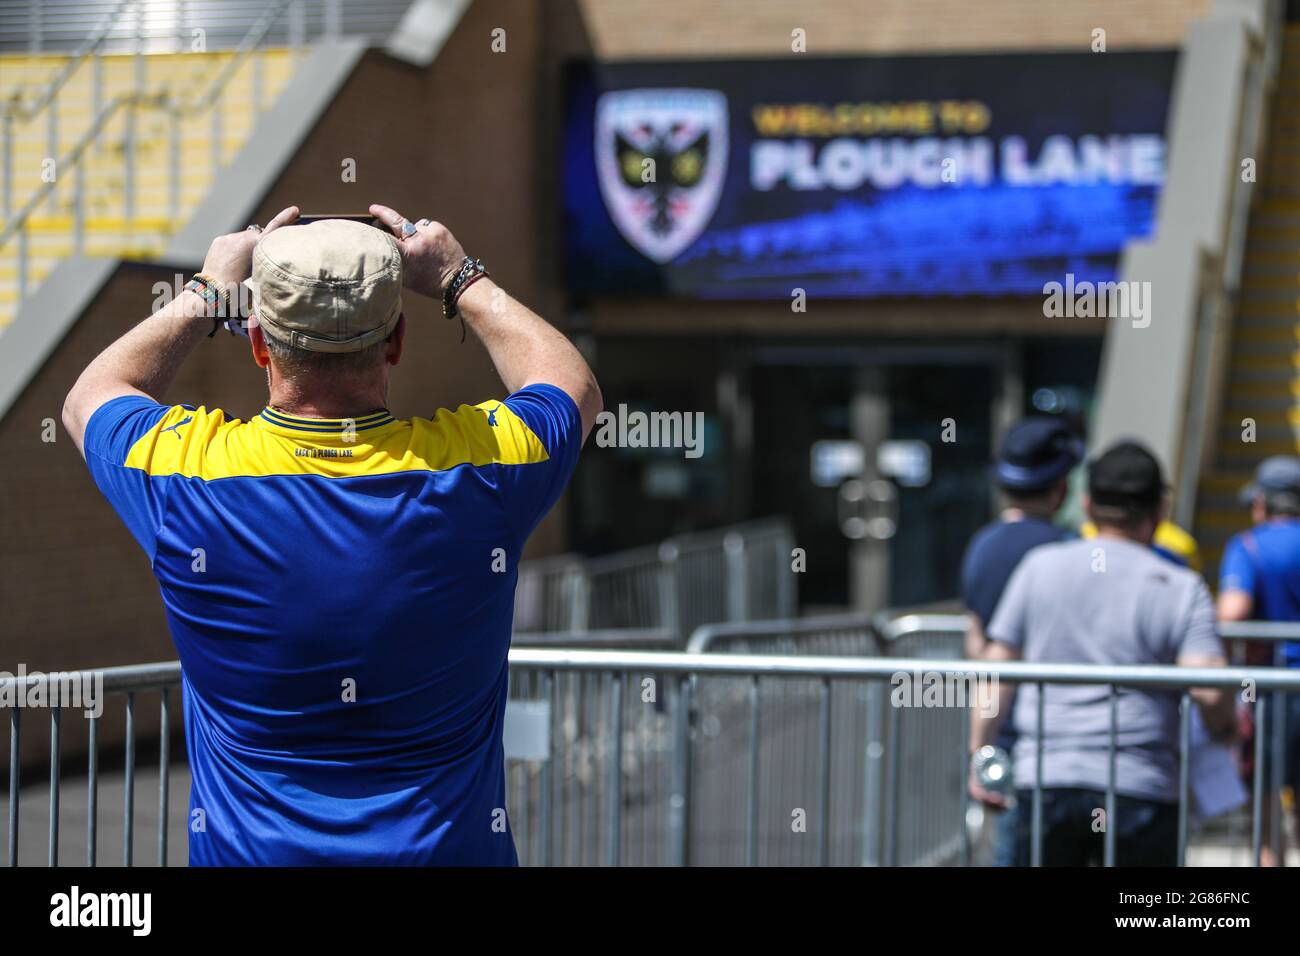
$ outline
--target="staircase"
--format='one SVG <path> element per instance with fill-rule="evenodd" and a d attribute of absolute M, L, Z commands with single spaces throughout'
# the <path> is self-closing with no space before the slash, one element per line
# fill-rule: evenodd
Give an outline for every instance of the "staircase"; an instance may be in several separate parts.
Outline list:
<path fill-rule="evenodd" d="M 85 180 L 85 255 L 143 258 L 160 254 L 169 235 L 182 225 L 207 192 L 220 162 L 227 162 L 244 145 L 260 110 L 275 99 L 292 74 L 295 52 L 286 48 L 263 48 L 239 65 L 225 89 L 218 121 L 208 112 L 179 119 L 178 182 L 172 192 L 171 115 L 163 103 L 193 101 L 208 89 L 233 56 L 231 52 L 143 56 L 145 106 L 117 111 L 96 143 L 81 157 Z M 49 119 L 44 113 L 27 122 L 15 121 L 12 174 L 15 211 L 44 185 L 42 177 L 47 157 L 65 155 L 88 130 L 94 118 L 91 61 L 85 61 L 57 98 L 54 117 L 57 152 L 51 148 Z M 74 171 L 55 168 L 54 192 L 28 221 L 28 292 L 37 286 L 61 258 L 74 252 Z M 69 59 L 61 56 L 4 56 L 0 56 L 0 97 L 34 100 Z M 19 300 L 18 239 L 13 238 L 0 249 L 0 329 L 13 320 Z M 102 57 L 102 103 L 135 91 L 135 56 L 114 55 Z M 132 125 L 136 153 L 133 191 L 128 209 L 126 158 L 128 130 Z"/>
<path fill-rule="evenodd" d="M 138 21 L 133 12 L 118 18 L 107 38 L 104 53 L 134 53 L 138 39 L 143 39 L 144 53 L 173 52 L 179 37 L 188 46 L 196 29 L 203 31 L 208 50 L 234 49 L 250 26 L 267 8 L 267 0 L 142 0 L 143 15 Z M 118 0 L 3 0 L 0 4 L 0 54 L 70 53 L 79 47 L 104 17 L 116 13 Z M 365 37 L 371 45 L 382 45 L 395 28 L 412 0 L 295 0 L 285 17 L 273 24 L 266 38 L 267 45 L 297 47 L 310 35 Z"/>
<path fill-rule="evenodd" d="M 1269 149 L 1258 165 L 1260 194 L 1251 213 L 1238 309 L 1234 324 L 1214 465 L 1200 482 L 1195 529 L 1202 550 L 1208 579 L 1216 582 L 1220 557 L 1228 537 L 1250 525 L 1246 510 L 1236 501 L 1239 490 L 1248 482 L 1257 464 L 1268 455 L 1300 453 L 1300 25 L 1289 25 L 1286 32 L 1268 139 Z M 1255 441 L 1243 441 L 1243 419 L 1254 419 Z"/>
<path fill-rule="evenodd" d="M 260 113 L 272 105 L 289 81 L 310 37 L 362 37 L 371 43 L 382 42 L 396 28 L 411 0 L 44 0 L 11 10 L 0 5 L 0 304 L 0 334 L 16 317 L 21 300 L 30 296 L 61 259 L 78 251 L 89 256 L 146 259 L 158 256 L 207 195 L 218 170 L 242 150 Z M 21 231 L 5 238 L 30 202 L 48 187 L 50 192 L 22 223 Z M 39 107 L 64 69 L 71 71 L 48 107 Z M 191 52 L 201 34 L 203 52 Z M 93 135 L 97 118 L 105 124 Z"/>

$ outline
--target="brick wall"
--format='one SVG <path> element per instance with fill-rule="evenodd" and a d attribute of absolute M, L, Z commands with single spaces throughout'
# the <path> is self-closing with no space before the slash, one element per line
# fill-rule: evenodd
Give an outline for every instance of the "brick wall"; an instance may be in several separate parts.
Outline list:
<path fill-rule="evenodd" d="M 446 222 L 507 289 L 563 326 L 556 290 L 543 282 L 545 256 L 538 254 L 539 217 L 554 215 L 536 197 L 547 171 L 535 161 L 552 147 L 538 143 L 542 42 L 539 3 L 491 0 L 474 4 L 435 64 L 425 71 L 396 62 L 377 51 L 369 52 L 259 207 L 255 221 L 264 222 L 286 204 L 317 212 L 364 211 L 371 201 L 382 201 L 416 218 L 427 216 Z M 188 276 L 198 263 L 171 265 L 123 264 L 0 423 L 0 446 L 5 452 L 0 491 L 0 670 L 14 671 L 19 661 L 42 671 L 166 660 L 175 658 L 149 562 L 99 493 L 59 419 L 64 396 L 86 364 L 101 350 L 152 311 L 155 283 Z M 410 294 L 403 302 L 408 321 L 405 355 L 394 375 L 389 405 L 398 415 L 430 415 L 439 407 L 478 402 L 504 393 L 484 351 L 471 339 L 460 345 L 460 325 L 445 321 L 433 302 Z M 258 413 L 266 398 L 265 374 L 252 363 L 246 342 L 223 333 L 195 349 L 166 400 L 217 406 L 240 418 Z M 41 761 L 48 752 L 48 713 L 29 712 L 24 721 L 24 762 Z M 562 545 L 563 502 L 533 535 L 528 554 L 552 552 Z M 153 694 L 137 713 L 141 738 L 157 733 L 157 699 Z M 85 721 L 64 720 L 65 754 L 84 747 Z M 122 739 L 122 722 L 116 713 L 100 731 L 106 754 Z M 508 29 L 508 53 L 492 54 L 489 34 L 496 25 Z M 357 182 L 342 182 L 343 160 L 356 160 Z M 42 422 L 57 422 L 57 442 L 42 442 Z M 7 760 L 7 719 L 0 735 L 0 764 Z"/>
<path fill-rule="evenodd" d="M 1094 28 L 1105 28 L 1108 48 L 1167 47 L 1180 43 L 1187 23 L 1206 14 L 1212 0 L 868 0 L 709 0 L 657 0 L 651 5 L 624 0 L 578 0 L 594 48 L 601 57 L 614 58 L 778 55 L 791 52 L 791 30 L 805 29 L 809 54 L 830 54 L 1047 48 L 1089 48 Z"/>

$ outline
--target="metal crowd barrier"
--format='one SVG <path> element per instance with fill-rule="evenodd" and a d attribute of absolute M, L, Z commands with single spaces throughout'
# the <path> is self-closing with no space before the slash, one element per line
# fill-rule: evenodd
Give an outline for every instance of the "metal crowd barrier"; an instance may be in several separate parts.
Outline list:
<path fill-rule="evenodd" d="M 752 679 L 712 679 L 695 687 L 696 708 L 701 716 L 693 742 L 696 791 L 692 801 L 692 862 L 711 865 L 819 863 L 822 848 L 792 829 L 789 819 L 773 813 L 760 813 L 759 792 L 768 806 L 807 807 L 807 782 L 821 770 L 818 747 L 825 720 L 831 727 L 851 730 L 834 737 L 829 773 L 829 828 L 837 835 L 825 852 L 832 865 L 874 865 L 882 862 L 880 795 L 882 789 L 886 688 L 878 683 L 860 684 L 826 699 L 820 680 L 762 682 Z M 885 649 L 868 616 L 845 614 L 786 620 L 707 625 L 696 630 L 686 646 L 690 654 L 882 657 Z M 726 731 L 749 725 L 750 735 Z"/>
<path fill-rule="evenodd" d="M 961 656 L 968 620 L 964 614 L 913 613 L 894 616 L 888 611 L 874 618 L 878 631 L 891 647 L 906 645 L 909 653 L 923 647 L 942 656 Z M 1222 639 L 1229 642 L 1230 660 L 1241 666 L 1244 646 L 1248 644 L 1271 645 L 1274 649 L 1274 666 L 1281 666 L 1283 645 L 1290 641 L 1300 642 L 1300 622 L 1243 621 L 1218 623 L 1217 628 Z M 1274 695 L 1273 712 L 1277 718 L 1271 721 L 1267 743 L 1271 769 L 1270 779 L 1263 782 L 1270 800 L 1282 791 L 1285 760 L 1297 758 L 1285 753 L 1286 715 L 1279 695 Z M 1281 859 L 1285 849 L 1280 807 L 1274 806 L 1268 817 L 1267 842 L 1275 857 Z M 1251 814 L 1252 846 L 1255 842 L 1254 828 L 1261 825 L 1259 809 L 1263 798 L 1257 777 L 1252 786 L 1253 805 Z M 1255 739 L 1255 765 L 1258 772 L 1266 736 L 1261 729 Z"/>
<path fill-rule="evenodd" d="M 1121 688 L 1161 689 L 1180 693 L 1178 860 L 1185 864 L 1189 820 L 1190 687 L 1240 688 L 1250 681 L 1262 694 L 1255 703 L 1260 758 L 1265 727 L 1272 727 L 1271 701 L 1283 694 L 1300 692 L 1300 672 L 1263 668 L 1204 668 L 972 662 L 923 658 L 841 658 L 748 654 L 679 654 L 520 650 L 511 654 L 512 672 L 535 674 L 555 716 L 567 712 L 555 689 L 566 675 L 604 683 L 609 709 L 589 708 L 586 718 L 604 727 L 595 733 L 606 741 L 605 774 L 593 766 L 592 779 L 605 778 L 604 791 L 593 794 L 586 811 L 602 819 L 605 833 L 589 850 L 592 861 L 623 862 L 640 829 L 623 812 L 646 796 L 627 772 L 627 729 L 648 713 L 627 694 L 629 682 L 657 674 L 667 678 L 669 707 L 664 723 L 673 730 L 666 799 L 648 800 L 670 843 L 662 852 L 664 861 L 678 865 L 717 862 L 717 831 L 729 835 L 731 854 L 749 864 L 839 863 L 834 850 L 855 839 L 852 828 L 837 828 L 837 740 L 847 735 L 851 749 L 870 749 L 871 742 L 857 724 L 834 721 L 838 699 L 864 685 L 889 683 L 899 673 L 925 673 L 960 678 L 983 676 L 1022 683 L 1106 686 L 1112 702 L 1108 745 L 1114 754 L 1118 747 L 1118 697 Z M 727 794 L 731 807 L 709 793 L 700 731 L 710 719 L 720 719 L 718 731 L 745 745 L 744 783 Z M 765 710 L 767 683 L 816 685 L 816 719 L 779 726 L 786 715 Z M 748 688 L 744 718 L 722 723 L 706 688 L 718 681 L 745 681 Z M 966 742 L 961 736 L 950 747 L 953 830 L 964 830 Z M 771 759 L 769 727 L 783 736 L 786 761 L 778 765 L 795 786 L 773 798 L 764 757 Z M 1108 779 L 1097 786 L 1105 791 L 1108 826 L 1104 844 L 1104 863 L 1114 865 L 1117 782 L 1114 759 Z M 1262 760 L 1256 759 L 1252 846 L 1258 864 L 1262 847 Z M 1042 787 L 1034 787 L 1032 803 L 1033 862 L 1042 861 Z M 768 820 L 777 820 L 794 835 L 795 847 L 766 840 Z M 537 836 L 542 847 L 556 846 L 555 821 L 543 816 Z M 901 862 L 899 840 L 886 834 L 885 864 Z M 898 759 L 899 739 L 891 733 L 885 745 Z M 1039 707 L 1037 737 L 1044 740 L 1044 711 Z M 720 809 L 718 816 L 700 810 L 700 800 Z M 907 780 L 906 798 L 920 796 Z M 941 753 L 930 753 L 930 759 L 947 762 Z M 906 778 L 901 771 L 892 778 L 901 785 Z"/>
<path fill-rule="evenodd" d="M 841 736 L 836 746 L 836 826 L 848 839 L 837 843 L 834 862 L 897 865 L 967 864 L 971 861 L 964 816 L 964 765 L 934 756 L 955 754 L 966 746 L 966 712 L 949 709 L 900 709 L 889 706 L 889 687 L 871 682 L 836 700 L 835 726 L 863 727 L 864 740 Z M 948 634 L 889 628 L 889 622 L 877 615 L 845 614 L 792 620 L 710 625 L 697 629 L 688 643 L 687 652 L 958 659 L 962 655 L 961 634 L 954 643 Z M 773 727 L 792 727 L 812 719 L 820 705 L 818 686 L 791 682 L 765 690 L 764 708 Z M 736 755 L 726 752 L 736 741 L 703 734 L 699 744 L 709 776 L 735 773 Z M 740 710 L 746 705 L 744 688 L 713 686 L 710 706 L 724 712 Z M 763 840 L 777 844 L 787 841 L 787 834 L 772 821 Z M 715 790 L 723 793 L 729 788 L 720 781 Z M 770 786 L 781 787 L 781 775 Z"/>
<path fill-rule="evenodd" d="M 1109 747 L 1118 747 L 1117 701 L 1120 688 L 1164 689 L 1181 695 L 1179 861 L 1184 863 L 1187 843 L 1191 687 L 1239 688 L 1248 680 L 1262 692 L 1254 706 L 1259 727 L 1251 844 L 1258 864 L 1262 845 L 1263 743 L 1281 695 L 1300 691 L 1300 672 L 1273 668 L 1200 668 L 972 662 L 915 657 L 847 657 L 519 648 L 511 650 L 512 705 L 529 707 L 544 730 L 534 751 L 512 762 L 525 766 L 524 785 L 511 787 L 509 808 L 522 863 L 533 865 L 594 864 L 684 865 L 716 862 L 778 865 L 943 862 L 914 854 L 927 845 L 924 834 L 908 837 L 903 811 L 939 780 L 911 779 L 912 766 L 903 759 L 902 719 L 918 710 L 969 712 L 966 707 L 894 708 L 893 728 L 880 739 L 873 737 L 859 708 L 873 686 L 882 689 L 902 673 L 969 679 L 981 676 L 1023 683 L 1106 685 L 1112 698 Z M 124 697 L 128 721 L 123 864 L 130 865 L 134 821 L 135 709 L 139 694 L 159 691 L 165 732 L 172 690 L 182 678 L 178 662 L 100 670 L 104 694 Z M 924 756 L 927 761 L 952 767 L 944 781 L 951 797 L 929 806 L 939 831 L 964 833 L 966 746 L 959 735 Z M 873 754 L 895 768 L 885 773 L 888 832 L 874 834 L 849 783 Z M 59 749 L 60 709 L 50 710 L 49 863 L 57 866 L 61 764 Z M 8 863 L 17 863 L 19 709 L 11 713 Z M 167 863 L 169 749 L 160 752 L 158 860 Z M 86 863 L 96 863 L 96 785 L 99 769 L 92 721 Z M 1104 861 L 1114 864 L 1116 784 L 1114 760 L 1105 787 L 1108 819 Z M 1042 789 L 1035 787 L 1033 801 L 1034 862 L 1041 861 Z M 711 775 L 709 764 L 720 753 L 728 754 L 735 772 Z M 1043 710 L 1039 707 L 1038 740 L 1043 740 Z M 744 689 L 743 703 L 736 706 L 734 688 Z"/>
<path fill-rule="evenodd" d="M 678 535 L 657 544 L 589 559 L 570 554 L 521 564 L 516 602 L 515 625 L 517 630 L 582 632 L 589 629 L 664 628 L 675 630 L 683 642 L 698 626 L 715 621 L 750 621 L 794 617 L 796 606 L 795 577 L 790 571 L 793 531 L 785 519 L 763 519 L 711 531 Z"/>

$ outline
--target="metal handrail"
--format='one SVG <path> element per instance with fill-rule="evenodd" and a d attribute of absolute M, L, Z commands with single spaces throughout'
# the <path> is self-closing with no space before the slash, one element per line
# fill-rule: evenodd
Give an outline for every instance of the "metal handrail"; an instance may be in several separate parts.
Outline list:
<path fill-rule="evenodd" d="M 690 636 L 685 649 L 688 654 L 705 654 L 713 642 L 730 637 L 774 637 L 860 628 L 871 629 L 876 625 L 877 615 L 859 612 L 813 616 L 794 619 L 731 622 L 708 624 L 697 628 Z"/>
<path fill-rule="evenodd" d="M 206 30 L 208 43 L 232 48 L 253 20 L 260 16 L 266 4 L 257 0 L 139 0 L 145 24 L 138 33 L 129 28 L 112 30 L 104 46 L 107 52 L 120 52 L 124 45 L 132 45 L 137 38 L 143 38 L 151 51 L 193 29 Z M 115 5 L 115 0 L 56 0 L 26 0 L 27 14 L 0 12 L 0 50 L 18 55 L 67 54 L 78 49 L 104 13 Z M 304 0 L 302 21 L 318 19 L 326 36 L 368 35 L 381 40 L 393 32 L 411 0 Z M 44 17 L 39 16 L 42 6 L 48 11 Z M 286 34 L 298 29 L 291 25 Z"/>
<path fill-rule="evenodd" d="M 872 614 L 863 612 L 814 616 L 796 619 L 708 624 L 695 629 L 687 643 L 685 652 L 693 654 L 705 653 L 716 640 L 731 637 L 765 637 L 788 636 L 858 628 L 873 630 L 886 641 L 894 641 L 913 633 L 964 635 L 970 625 L 965 614 L 913 613 L 893 617 L 891 611 Z M 1220 638 L 1265 643 L 1300 641 L 1300 622 L 1242 621 L 1238 622 L 1219 622 L 1217 628 Z"/>
<path fill-rule="evenodd" d="M 65 156 L 59 159 L 56 164 L 60 168 L 70 166 L 81 176 L 81 168 L 75 163 L 97 139 L 106 125 L 123 106 L 137 104 L 142 98 L 135 94 L 120 94 L 105 107 Z M 15 235 L 22 232 L 27 220 L 35 210 L 57 187 L 55 180 L 43 183 L 0 232 L 0 249 Z M 22 270 L 20 262 L 20 282 Z"/>
<path fill-rule="evenodd" d="M 744 655 L 686 654 L 670 652 L 559 650 L 523 648 L 510 651 L 510 666 L 537 669 L 610 673 L 630 670 L 688 675 L 829 678 L 890 678 L 903 671 L 925 671 L 947 676 L 982 676 L 1015 683 L 1044 682 L 1163 689 L 1212 688 L 1238 688 L 1249 685 L 1263 691 L 1300 692 L 1300 670 L 1257 667 L 1187 667 L 1172 665 L 1113 665 L 1023 662 L 995 662 L 960 659 L 947 661 L 929 658 L 848 658 L 752 654 Z"/>
<path fill-rule="evenodd" d="M 925 671 L 947 676 L 979 676 L 1016 683 L 1044 682 L 1163 689 L 1255 687 L 1259 691 L 1300 692 L 1300 670 L 1263 667 L 1188 667 L 1173 665 L 1112 665 L 919 658 L 859 658 L 748 654 L 691 654 L 679 652 L 558 649 L 523 647 L 509 650 L 510 666 L 532 669 L 610 673 L 641 671 L 690 676 L 737 676 L 823 678 L 890 678 L 903 671 Z M 86 681 L 101 677 L 105 693 L 126 693 L 178 685 L 183 675 L 179 661 L 75 671 L 0 678 L 0 686 L 29 687 L 71 675 Z"/>
<path fill-rule="evenodd" d="M 890 617 L 888 612 L 882 612 L 875 620 L 882 637 L 888 641 L 896 640 L 909 634 L 918 632 L 937 633 L 964 634 L 969 626 L 969 619 L 963 614 L 931 614 L 921 613 L 907 614 L 896 617 Z"/>
<path fill-rule="evenodd" d="M 677 636 L 673 630 L 661 628 L 610 628 L 577 632 L 548 632 L 514 633 L 510 642 L 514 648 L 551 646 L 622 649 L 630 647 L 675 650 L 677 646 Z"/>
<path fill-rule="evenodd" d="M 554 627 L 555 618 L 563 618 L 559 630 L 583 631 L 592 626 L 678 627 L 682 641 L 703 622 L 791 617 L 796 606 L 792 576 L 781 572 L 784 541 L 793 541 L 786 519 L 768 518 L 710 530 L 676 535 L 661 542 L 590 558 L 573 555 L 526 562 L 520 573 L 522 602 L 516 605 L 516 624 L 536 628 L 529 613 L 566 600 L 567 614 L 551 614 L 545 627 Z"/>
<path fill-rule="evenodd" d="M 222 137 L 220 130 L 220 99 L 237 71 L 260 46 L 274 24 L 288 8 L 301 0 L 275 0 L 249 29 L 231 57 L 225 63 L 202 94 L 189 104 L 172 98 L 170 93 L 152 98 L 138 89 L 133 93 L 119 95 L 99 112 L 86 131 L 67 154 L 56 162 L 56 169 L 72 169 L 76 178 L 74 188 L 75 225 L 74 230 L 74 254 L 80 254 L 84 247 L 84 166 L 79 162 L 88 148 L 98 140 L 109 121 L 124 107 L 161 109 L 171 117 L 171 194 L 172 216 L 179 211 L 179 119 L 210 110 L 214 124 L 214 167 L 220 165 Z M 27 258 L 26 226 L 36 209 L 53 195 L 58 186 L 57 180 L 43 183 L 17 213 L 6 221 L 0 233 L 0 249 L 17 234 L 19 238 L 18 263 L 18 298 L 20 305 L 27 292 Z M 127 169 L 125 193 L 128 220 L 133 219 L 135 160 L 132 147 L 122 161 Z M 5 157 L 12 146 L 12 117 L 7 114 L 4 118 Z M 4 191 L 7 214 L 12 187 L 9 180 L 11 164 L 6 157 Z"/>
<path fill-rule="evenodd" d="M 212 108 L 218 97 L 240 66 L 262 42 L 279 16 L 295 0 L 276 0 L 253 25 L 235 50 L 233 55 L 220 70 L 207 91 L 190 105 L 168 101 L 168 107 L 174 115 Z"/>
<path fill-rule="evenodd" d="M 1244 621 L 1239 622 L 1219 622 L 1218 629 L 1220 637 L 1227 639 L 1267 642 L 1288 641 L 1300 641 L 1300 622 Z"/>
<path fill-rule="evenodd" d="M 885 640 L 893 640 L 916 632 L 963 634 L 968 628 L 968 618 L 961 614 L 908 614 L 891 618 L 886 611 L 872 620 Z M 1219 636 L 1224 639 L 1264 643 L 1300 641 L 1300 622 L 1281 622 L 1254 620 L 1232 622 L 1218 622 L 1216 626 Z"/>
<path fill-rule="evenodd" d="M 1181 691 L 1178 860 L 1184 863 L 1188 841 L 1192 688 L 1210 687 L 1238 689 L 1249 685 L 1262 692 L 1300 693 L 1300 671 L 1271 668 L 1217 668 L 1131 665 L 1117 666 L 901 658 L 813 657 L 515 648 L 508 655 L 512 672 L 539 672 L 543 698 L 554 701 L 559 674 L 607 674 L 621 690 L 628 674 L 674 675 L 671 825 L 674 862 L 690 863 L 691 754 L 695 680 L 702 677 L 749 678 L 751 728 L 757 728 L 760 679 L 818 679 L 819 745 L 816 805 L 822 821 L 829 820 L 831 791 L 832 689 L 836 682 L 854 678 L 885 682 L 910 672 L 972 680 L 989 678 L 1017 683 L 1100 685 L 1111 688 L 1110 771 L 1106 787 L 1107 819 L 1114 818 L 1119 784 L 1114 756 L 1119 746 L 1118 687 L 1136 687 Z M 177 661 L 75 672 L 102 692 L 126 695 L 127 733 L 124 863 L 130 866 L 134 816 L 134 709 L 136 693 L 147 691 L 161 692 L 161 734 L 166 740 L 170 690 L 184 677 Z M 51 710 L 49 863 L 57 866 L 59 803 L 59 710 Z M 1035 738 L 1040 756 L 1032 803 L 1033 863 L 1042 863 L 1044 787 L 1040 761 L 1045 734 L 1044 711 L 1040 695 Z M 17 863 L 19 708 L 11 712 L 9 864 Z M 612 862 L 618 862 L 621 759 L 616 756 L 609 764 L 610 808 L 608 825 Z M 1252 842 L 1257 864 L 1262 851 L 1263 733 L 1257 737 Z M 159 863 L 167 865 L 168 749 L 162 747 L 159 766 Z M 95 730 L 99 719 L 92 717 L 87 858 L 94 865 L 96 848 L 95 802 L 96 794 Z M 66 673 L 0 678 L 0 685 L 10 692 L 71 676 Z M 750 729 L 749 787 L 752 801 L 758 794 L 757 732 Z M 621 693 L 615 692 L 610 707 L 610 739 L 621 745 Z M 824 866 L 830 859 L 830 826 L 823 822 L 818 859 Z M 1259 719 L 1284 720 L 1285 711 L 1275 717 L 1263 694 L 1255 700 Z M 1104 861 L 1113 866 L 1117 853 L 1114 833 L 1107 829 Z M 753 848 L 758 815 L 750 813 L 749 846 Z M 896 851 L 889 851 L 885 861 L 897 862 Z M 897 751 L 896 734 L 889 749 Z"/>
<path fill-rule="evenodd" d="M 33 119 L 52 103 L 83 62 L 95 54 L 112 32 L 114 26 L 128 8 L 136 5 L 141 0 L 120 0 L 113 9 L 105 13 L 100 24 L 71 57 L 30 109 L 24 107 L 17 92 L 5 105 L 3 112 L 5 117 L 29 121 Z"/>

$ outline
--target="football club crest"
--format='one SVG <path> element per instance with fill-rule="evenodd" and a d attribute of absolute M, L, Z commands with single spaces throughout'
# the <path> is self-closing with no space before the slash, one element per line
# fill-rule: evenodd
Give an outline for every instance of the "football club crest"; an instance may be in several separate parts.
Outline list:
<path fill-rule="evenodd" d="M 614 224 L 630 244 L 656 263 L 666 263 L 680 254 L 704 231 L 718 204 L 727 167 L 728 115 L 726 97 L 719 91 L 686 89 L 639 89 L 604 93 L 597 102 L 595 124 L 595 153 L 600 190 Z"/>

